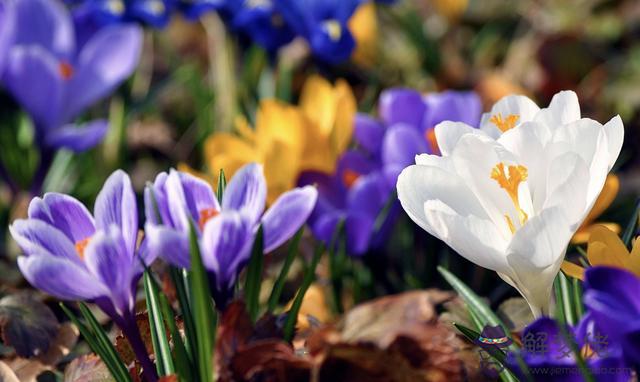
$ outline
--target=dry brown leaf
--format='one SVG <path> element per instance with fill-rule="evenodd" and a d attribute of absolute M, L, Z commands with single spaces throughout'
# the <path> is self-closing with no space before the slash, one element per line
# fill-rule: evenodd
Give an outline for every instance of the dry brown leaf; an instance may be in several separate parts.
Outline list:
<path fill-rule="evenodd" d="M 115 381 L 106 366 L 97 355 L 93 354 L 84 355 L 75 359 L 66 367 L 64 375 L 64 382 L 113 382 Z"/>
<path fill-rule="evenodd" d="M 53 370 L 58 363 L 67 355 L 76 344 L 78 339 L 79 333 L 77 328 L 72 323 L 65 323 L 60 326 L 57 336 L 51 344 L 47 352 L 39 356 L 28 359 L 18 357 L 6 362 L 8 366 L 12 369 L 21 382 L 35 382 L 38 375 L 48 370 Z"/>
<path fill-rule="evenodd" d="M 10 366 L 5 363 L 6 362 L 0 361 L 0 381 L 5 382 L 20 382 L 20 381 L 11 368 Z"/>
<path fill-rule="evenodd" d="M 468 343 L 459 338 L 454 330 L 438 321 L 436 306 L 453 298 L 453 293 L 434 290 L 408 292 L 397 295 L 384 297 L 358 306 L 347 312 L 342 320 L 334 327 L 329 326 L 316 331 L 308 340 L 307 347 L 315 362 L 314 374 L 317 381 L 386 381 L 393 382 L 416 381 L 448 381 L 478 380 L 480 376 L 477 356 Z"/>

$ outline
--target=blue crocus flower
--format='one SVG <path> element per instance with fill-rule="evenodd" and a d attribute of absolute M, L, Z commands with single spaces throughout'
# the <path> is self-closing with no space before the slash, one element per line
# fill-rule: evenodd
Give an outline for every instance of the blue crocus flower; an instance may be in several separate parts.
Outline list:
<path fill-rule="evenodd" d="M 232 9 L 233 14 L 230 21 L 231 27 L 251 40 L 269 52 L 273 52 L 284 45 L 290 42 L 296 35 L 284 18 L 282 14 L 276 7 L 272 0 L 245 0 L 238 2 L 236 6 Z"/>
<path fill-rule="evenodd" d="M 138 22 L 150 25 L 157 28 L 161 28 L 167 25 L 178 0 L 95 0 L 77 1 L 66 1 L 74 6 L 74 13 L 78 13 L 85 17 L 87 17 L 100 26 L 116 23 L 131 22 Z"/>
<path fill-rule="evenodd" d="M 360 3 L 360 0 L 275 0 L 275 5 L 286 21 L 296 33 L 307 40 L 314 55 L 319 59 L 331 64 L 336 64 L 347 60 L 355 47 L 355 40 L 347 25 L 349 20 Z"/>
<path fill-rule="evenodd" d="M 225 0 L 178 0 L 178 9 L 184 14 L 187 19 L 192 20 L 197 20 L 204 14 L 208 12 L 217 11 L 224 15 L 227 9 L 231 4 L 233 2 L 241 3 L 241 0 L 231 0 L 233 1 Z"/>

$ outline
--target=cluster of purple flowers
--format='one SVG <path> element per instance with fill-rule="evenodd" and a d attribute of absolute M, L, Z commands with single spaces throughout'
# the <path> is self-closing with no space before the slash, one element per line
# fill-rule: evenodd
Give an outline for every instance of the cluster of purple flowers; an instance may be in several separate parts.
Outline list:
<path fill-rule="evenodd" d="M 583 301 L 586 308 L 586 313 L 575 327 L 564 325 L 548 317 L 543 317 L 530 324 L 522 334 L 524 349 L 519 353 L 535 381 L 584 381 L 572 349 L 572 345 L 578 349 L 590 372 L 597 381 L 627 381 L 631 378 L 632 370 L 640 365 L 640 298 L 637 293 L 640 288 L 640 279 L 630 272 L 622 269 L 609 267 L 596 267 L 586 270 L 585 275 Z M 507 359 L 508 364 L 522 380 L 526 380 L 524 371 L 518 363 L 518 359 L 516 353 L 510 353 Z"/>
<path fill-rule="evenodd" d="M 339 221 L 345 221 L 347 251 L 352 255 L 363 255 L 367 250 L 384 244 L 401 209 L 394 195 L 398 175 L 403 168 L 413 163 L 416 155 L 424 153 L 438 153 L 433 127 L 446 120 L 463 122 L 477 127 L 483 107 L 479 98 L 474 92 L 445 91 L 424 96 L 415 90 L 399 88 L 385 91 L 381 95 L 378 107 L 378 120 L 362 113 L 356 116 L 354 138 L 357 147 L 344 153 L 339 160 L 335 173 L 331 175 L 318 172 L 306 172 L 301 175 L 300 185 L 314 184 L 318 187 L 319 199 L 310 220 L 310 225 L 316 237 L 328 244 Z M 377 221 L 386 205 L 387 214 L 383 221 Z"/>
<path fill-rule="evenodd" d="M 93 215 L 77 200 L 65 194 L 49 193 L 31 200 L 27 219 L 16 220 L 10 227 L 10 233 L 25 253 L 18 260 L 18 265 L 25 278 L 35 287 L 63 300 L 82 300 L 94 302 L 120 326 L 129 339 L 145 370 L 153 370 L 136 326 L 135 315 L 136 289 L 145 265 L 150 265 L 158 256 L 178 267 L 189 268 L 189 228 L 192 224 L 196 229 L 203 263 L 210 276 L 212 294 L 218 308 L 222 310 L 232 296 L 237 276 L 247 261 L 258 229 L 262 224 L 264 235 L 264 253 L 270 252 L 290 238 L 306 221 L 316 202 L 317 192 L 313 187 L 298 188 L 283 194 L 265 213 L 266 186 L 262 165 L 250 164 L 240 170 L 231 180 L 219 204 L 210 185 L 191 175 L 175 171 L 160 174 L 152 185 L 145 190 L 146 233 L 142 235 L 139 227 L 136 197 L 127 174 L 119 170 L 109 177 L 97 197 Z"/>

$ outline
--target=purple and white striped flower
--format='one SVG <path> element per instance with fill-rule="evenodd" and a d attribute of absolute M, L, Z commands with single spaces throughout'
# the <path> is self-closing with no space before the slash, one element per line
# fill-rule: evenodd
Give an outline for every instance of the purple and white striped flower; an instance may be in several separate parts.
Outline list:
<path fill-rule="evenodd" d="M 316 203 L 317 191 L 311 186 L 294 189 L 281 195 L 265 213 L 266 193 L 266 183 L 261 165 L 253 163 L 242 167 L 231 180 L 224 193 L 221 203 L 217 200 L 213 190 L 206 182 L 189 174 L 173 170 L 158 175 L 153 185 L 145 189 L 145 200 L 147 223 L 145 228 L 151 253 L 162 257 L 175 266 L 190 268 L 189 245 L 190 220 L 196 228 L 203 262 L 212 280 L 212 293 L 219 308 L 224 307 L 231 296 L 238 273 L 249 259 L 252 246 L 259 226 L 263 225 L 264 239 L 264 252 L 268 253 L 284 243 L 305 223 Z"/>

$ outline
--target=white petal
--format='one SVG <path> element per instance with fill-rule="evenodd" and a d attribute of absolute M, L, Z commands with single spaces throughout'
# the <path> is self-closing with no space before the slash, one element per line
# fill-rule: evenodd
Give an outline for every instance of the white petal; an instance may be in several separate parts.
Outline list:
<path fill-rule="evenodd" d="M 403 170 L 399 177 L 397 186 L 399 198 L 403 207 L 412 220 L 428 232 L 444 241 L 460 254 L 470 260 L 484 267 L 491 269 L 503 269 L 506 265 L 503 254 L 508 242 L 504 240 L 478 201 L 462 179 L 456 175 L 440 168 L 429 166 L 414 165 Z"/>
<path fill-rule="evenodd" d="M 488 121 L 493 117 L 499 114 L 504 118 L 510 115 L 516 115 L 519 117 L 517 123 L 519 124 L 533 120 L 540 109 L 532 100 L 525 96 L 519 95 L 511 95 L 503 98 L 494 105 L 489 113 L 483 114 L 480 125 L 482 130 L 493 137 L 497 137 L 502 133 L 494 124 Z"/>
<path fill-rule="evenodd" d="M 608 122 L 603 127 L 605 134 L 607 137 L 609 156 L 609 170 L 613 167 L 618 157 L 621 150 L 624 138 L 624 128 L 623 123 L 619 115 L 617 115 Z"/>
<path fill-rule="evenodd" d="M 557 207 L 561 209 L 570 224 L 573 231 L 577 229 L 588 212 L 587 208 L 587 195 L 590 179 L 590 174 L 588 166 L 577 153 L 571 152 L 567 152 L 554 159 L 550 164 L 546 175 L 548 179 L 546 193 L 547 197 L 542 208 L 547 209 L 553 207 Z"/>
<path fill-rule="evenodd" d="M 517 224 L 518 212 L 506 191 L 500 187 L 497 181 L 491 178 L 492 169 L 498 164 L 503 162 L 506 166 L 519 164 L 516 157 L 497 142 L 489 138 L 468 134 L 461 137 L 451 157 L 457 174 L 462 178 L 476 196 L 494 224 L 500 228 L 504 238 L 510 237 L 511 233 L 505 215 L 510 216 L 513 222 Z M 521 206 L 530 217 L 532 215 L 530 198 L 527 184 L 525 180 L 520 186 L 519 192 L 526 196 L 520 200 Z M 529 197 L 529 201 L 524 199 Z"/>
<path fill-rule="evenodd" d="M 560 91 L 554 95 L 548 107 L 548 108 L 543 109 L 535 116 L 535 120 L 545 124 L 553 130 L 557 127 L 581 119 L 581 113 L 578 98 L 575 92 L 569 90 L 567 91 Z"/>
<path fill-rule="evenodd" d="M 520 229 L 516 232 L 507 251 L 507 261 L 513 273 L 506 273 L 512 280 L 536 313 L 543 312 L 548 313 L 550 295 L 553 282 L 564 256 L 566 248 L 573 233 L 569 228 L 570 224 L 560 208 L 550 208 L 543 211 L 531 219 Z"/>
<path fill-rule="evenodd" d="M 446 156 L 450 154 L 460 138 L 462 136 L 466 134 L 476 134 L 486 136 L 487 134 L 483 131 L 468 125 L 466 123 L 460 122 L 444 121 L 435 126 L 435 133 L 440 153 L 444 156 Z"/>
<path fill-rule="evenodd" d="M 550 133 L 545 125 L 535 122 L 525 122 L 506 132 L 497 141 L 517 157 L 519 164 L 524 165 L 528 170 L 528 177 L 527 182 L 529 186 L 532 204 L 531 210 L 539 210 L 545 194 L 547 177 L 546 179 L 544 148 L 546 143 L 550 138 Z"/>

